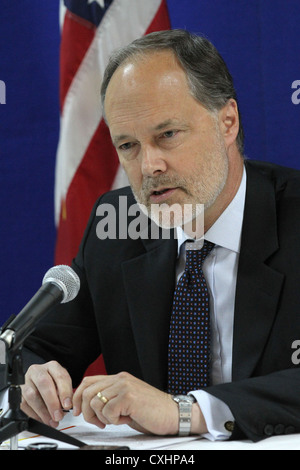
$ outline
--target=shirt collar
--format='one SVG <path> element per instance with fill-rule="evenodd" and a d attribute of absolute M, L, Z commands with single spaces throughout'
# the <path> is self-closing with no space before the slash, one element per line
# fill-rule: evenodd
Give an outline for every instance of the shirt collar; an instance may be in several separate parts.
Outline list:
<path fill-rule="evenodd" d="M 244 210 L 246 189 L 246 172 L 244 167 L 241 183 L 235 196 L 231 202 L 209 230 L 205 234 L 204 238 L 210 241 L 216 245 L 221 246 L 235 252 L 239 253 L 240 251 L 241 236 Z M 180 226 L 176 228 L 177 233 L 178 247 L 178 254 L 179 256 L 181 245 L 189 238 Z"/>

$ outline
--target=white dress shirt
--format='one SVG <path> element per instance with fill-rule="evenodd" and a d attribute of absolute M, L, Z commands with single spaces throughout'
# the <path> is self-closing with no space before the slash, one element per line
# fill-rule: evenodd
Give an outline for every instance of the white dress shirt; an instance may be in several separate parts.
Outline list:
<path fill-rule="evenodd" d="M 235 197 L 211 228 L 205 233 L 204 238 L 216 245 L 204 261 L 203 271 L 210 293 L 211 339 L 211 354 L 212 358 L 211 373 L 211 381 L 213 385 L 231 381 L 232 357 L 233 329 L 235 294 L 238 263 L 240 247 L 246 188 L 246 173 L 244 168 L 242 180 Z M 225 422 L 234 420 L 229 408 L 223 402 L 204 391 L 192 391 L 204 415 L 209 432 L 205 437 L 214 440 L 226 439 L 231 435 L 224 427 Z M 189 237 L 183 232 L 181 228 L 177 228 L 178 248 L 178 258 L 176 274 L 178 280 L 185 267 L 185 247 L 184 243 Z"/>

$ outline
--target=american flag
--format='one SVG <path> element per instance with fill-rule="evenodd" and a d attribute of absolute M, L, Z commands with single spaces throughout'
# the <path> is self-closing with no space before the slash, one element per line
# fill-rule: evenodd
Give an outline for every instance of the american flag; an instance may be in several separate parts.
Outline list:
<path fill-rule="evenodd" d="M 55 213 L 57 232 L 55 259 L 56 264 L 70 264 L 77 251 L 92 208 L 98 196 L 111 189 L 127 185 L 127 180 L 119 164 L 117 156 L 111 142 L 109 132 L 103 119 L 100 98 L 101 81 L 108 58 L 113 50 L 137 38 L 154 31 L 170 29 L 170 25 L 166 0 L 66 0 L 61 4 L 60 21 L 62 30 L 60 64 L 60 135 L 57 152 L 55 187 Z M 101 357 L 85 371 L 87 376 L 106 371 Z"/>
<path fill-rule="evenodd" d="M 57 233 L 55 260 L 56 264 L 70 264 L 76 253 L 92 208 L 98 196 L 111 189 L 127 185 L 127 180 L 119 164 L 115 150 L 112 146 L 109 133 L 103 119 L 100 101 L 100 90 L 102 77 L 109 56 L 113 50 L 153 31 L 170 29 L 166 0 L 66 0 L 61 5 L 60 19 L 62 32 L 60 58 L 60 134 L 57 152 L 55 184 L 55 214 Z"/>

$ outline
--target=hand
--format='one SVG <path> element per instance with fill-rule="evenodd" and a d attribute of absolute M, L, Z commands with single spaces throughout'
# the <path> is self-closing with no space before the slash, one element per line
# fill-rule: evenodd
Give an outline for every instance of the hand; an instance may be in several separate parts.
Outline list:
<path fill-rule="evenodd" d="M 86 421 L 104 429 L 106 424 L 127 424 L 133 428 L 141 432 L 151 433 L 159 435 L 174 434 L 178 434 L 178 405 L 175 403 L 170 395 L 155 388 L 125 372 L 114 375 L 85 377 L 75 393 L 73 399 L 73 412 L 75 416 L 82 412 Z M 99 391 L 108 401 L 105 405 L 97 395 Z"/>
<path fill-rule="evenodd" d="M 63 409 L 69 410 L 72 406 L 72 402 L 73 392 L 71 379 L 67 371 L 57 362 L 53 361 L 40 365 L 34 365 L 30 366 L 25 376 L 25 385 L 22 386 L 22 403 L 21 408 L 27 415 L 55 428 L 64 415 Z"/>

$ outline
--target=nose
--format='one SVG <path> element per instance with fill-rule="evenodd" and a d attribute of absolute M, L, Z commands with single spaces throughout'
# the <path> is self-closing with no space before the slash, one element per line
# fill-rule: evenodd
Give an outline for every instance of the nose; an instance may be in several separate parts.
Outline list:
<path fill-rule="evenodd" d="M 167 170 L 167 164 L 165 158 L 162 151 L 158 148 L 151 145 L 143 148 L 141 154 L 141 168 L 143 176 L 150 176 L 152 177 Z"/>

